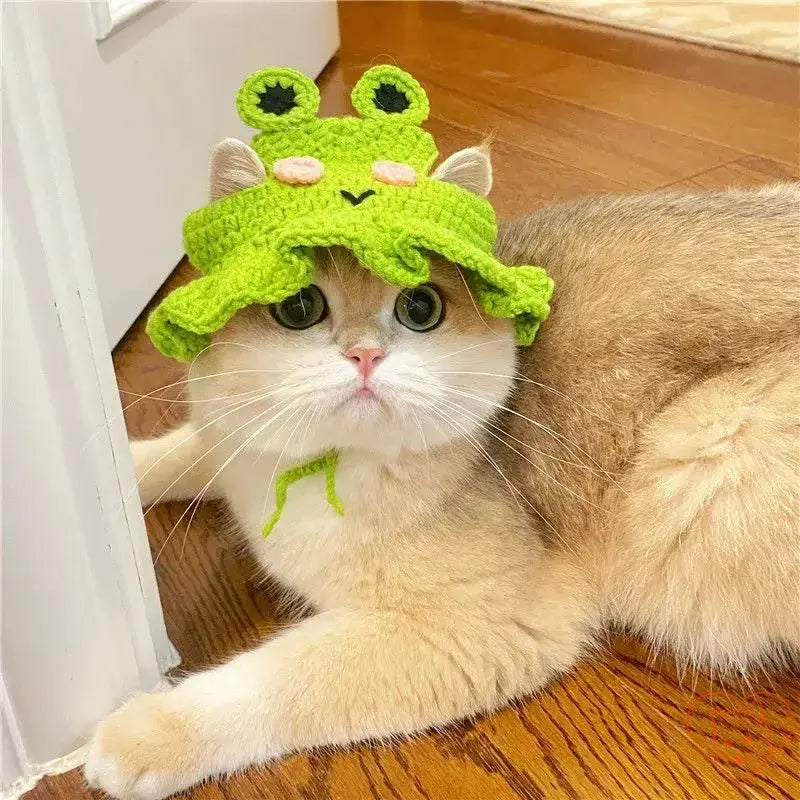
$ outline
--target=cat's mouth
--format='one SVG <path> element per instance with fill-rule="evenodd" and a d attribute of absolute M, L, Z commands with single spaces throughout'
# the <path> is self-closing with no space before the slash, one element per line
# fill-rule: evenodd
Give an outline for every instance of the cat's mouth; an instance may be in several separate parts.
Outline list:
<path fill-rule="evenodd" d="M 377 408 L 384 405 L 384 400 L 376 390 L 371 386 L 363 384 L 348 393 L 337 405 L 337 409 L 362 409 Z"/>

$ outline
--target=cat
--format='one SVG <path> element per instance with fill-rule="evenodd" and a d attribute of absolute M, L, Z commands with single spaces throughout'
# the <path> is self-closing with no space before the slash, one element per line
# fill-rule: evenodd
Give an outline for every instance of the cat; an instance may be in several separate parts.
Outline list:
<path fill-rule="evenodd" d="M 312 615 L 224 665 L 186 678 L 168 692 L 136 696 L 100 724 L 91 742 L 86 777 L 114 797 L 155 800 L 200 781 L 304 749 L 407 735 L 493 709 L 544 687 L 592 649 L 609 625 L 629 629 L 688 665 L 738 673 L 800 648 L 799 422 L 798 253 L 800 186 L 787 184 L 759 190 L 591 198 L 547 209 L 502 227 L 496 249 L 505 263 L 542 264 L 556 281 L 553 311 L 531 348 L 516 348 L 511 323 L 483 315 L 456 266 L 435 260 L 429 285 L 410 293 L 385 284 L 344 250 L 320 251 L 313 290 L 277 308 L 251 307 L 237 314 L 190 367 L 190 421 L 163 437 L 131 444 L 144 505 L 198 496 L 224 498 L 261 566 L 314 609 Z M 339 453 L 334 486 L 345 515 L 331 506 L 322 472 L 291 484 L 282 514 L 266 539 L 261 530 L 275 508 L 275 476 L 335 448 Z M 261 181 L 247 145 L 229 145 L 213 162 L 212 197 Z M 485 194 L 492 184 L 488 151 L 470 147 L 436 174 Z"/>

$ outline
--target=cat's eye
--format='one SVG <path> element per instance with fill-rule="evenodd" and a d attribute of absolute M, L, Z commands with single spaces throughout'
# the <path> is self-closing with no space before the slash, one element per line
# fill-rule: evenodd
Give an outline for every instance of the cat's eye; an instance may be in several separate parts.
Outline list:
<path fill-rule="evenodd" d="M 422 332 L 435 328 L 443 318 L 444 304 L 441 296 L 434 286 L 423 284 L 416 287 L 402 290 L 398 296 L 395 305 L 395 314 L 401 324 L 413 331 Z"/>
<path fill-rule="evenodd" d="M 327 314 L 327 305 L 324 294 L 318 287 L 312 284 L 280 302 L 271 306 L 272 313 L 277 322 L 285 327 L 292 329 L 306 329 L 322 321 Z"/>

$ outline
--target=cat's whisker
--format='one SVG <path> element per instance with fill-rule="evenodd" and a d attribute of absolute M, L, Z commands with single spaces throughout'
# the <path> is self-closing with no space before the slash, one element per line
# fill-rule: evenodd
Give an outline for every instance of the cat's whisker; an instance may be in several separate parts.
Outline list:
<path fill-rule="evenodd" d="M 230 409 L 231 404 L 224 406 L 228 411 L 214 418 L 199 428 L 193 430 L 192 434 L 170 448 L 153 461 L 142 474 L 138 475 L 135 486 L 123 497 L 117 513 L 120 513 L 135 491 L 137 491 L 145 478 L 160 463 L 191 439 L 229 414 L 237 411 L 268 396 L 266 391 L 263 396 L 257 397 L 245 402 L 232 404 L 235 408 Z M 159 498 L 163 497 L 166 493 L 183 475 L 171 484 Z M 202 457 L 191 464 L 193 468 L 202 458 Z"/>
<path fill-rule="evenodd" d="M 443 441 L 447 438 L 441 427 L 440 427 L 438 422 L 434 417 L 429 417 L 431 423 L 435 425 L 437 431 L 441 437 Z M 422 410 L 430 411 L 431 407 L 430 402 L 425 402 L 416 406 Z"/>
<path fill-rule="evenodd" d="M 424 433 L 424 430 L 418 415 L 417 415 L 413 405 L 409 405 L 408 407 L 416 423 L 419 430 L 425 454 L 428 455 L 429 451 L 427 440 Z"/>
<path fill-rule="evenodd" d="M 492 422 L 488 419 L 484 419 L 478 414 L 464 406 L 453 401 L 444 401 L 448 402 L 465 413 L 469 414 L 475 421 L 482 425 L 487 425 L 498 431 L 505 436 L 533 452 L 555 462 L 585 470 L 595 475 L 602 474 L 599 470 L 592 467 L 582 462 L 563 459 L 539 449 L 520 439 L 514 436 L 497 424 Z"/>
<path fill-rule="evenodd" d="M 202 498 L 213 481 L 227 464 L 227 460 L 210 480 L 205 484 L 197 495 L 191 500 L 166 537 L 154 559 L 154 566 L 156 566 L 163 551 L 171 539 L 186 514 L 192 509 L 192 513 L 187 528 L 186 535 L 188 535 L 189 528 L 199 506 Z M 234 452 L 231 457 L 235 457 L 247 444 L 250 437 L 247 438 Z M 186 539 L 185 535 L 183 542 L 180 555 L 182 557 Z M 259 428 L 253 435 L 257 435 L 262 428 Z"/>
<path fill-rule="evenodd" d="M 536 421 L 501 403 L 470 392 L 465 392 L 448 385 L 441 385 L 442 390 L 484 403 L 518 417 L 548 434 L 570 453 L 573 457 L 578 458 L 572 448 L 574 447 L 591 461 L 606 478 L 618 488 L 623 489 L 611 473 L 607 470 L 588 453 L 576 443 L 543 423 Z"/>
<path fill-rule="evenodd" d="M 506 483 L 514 498 L 519 507 L 519 502 L 516 498 L 518 491 L 504 474 L 497 463 L 479 442 L 449 414 L 441 410 L 436 403 L 431 403 L 427 408 L 435 413 L 447 423 L 477 451 L 481 455 L 491 464 Z"/>
<path fill-rule="evenodd" d="M 196 505 L 188 522 L 182 543 L 179 560 L 182 560 L 183 555 L 186 543 L 192 522 L 200 505 L 212 483 L 222 472 L 225 468 L 239 453 L 243 451 L 248 444 L 263 433 L 264 425 L 241 445 L 217 471 L 208 482 L 201 490 L 192 502 Z M 271 442 L 283 428 L 287 421 L 293 419 L 294 411 L 272 434 L 265 444 Z"/>
<path fill-rule="evenodd" d="M 343 388 L 343 382 L 339 379 L 329 381 L 325 383 L 314 383 L 313 392 L 315 396 L 326 395 L 328 392 Z M 308 384 L 308 375 L 306 374 L 303 381 L 298 381 L 291 385 L 286 384 L 281 388 L 297 390 L 291 397 L 301 399 L 309 396 Z"/>
<path fill-rule="evenodd" d="M 226 462 L 209 482 L 196 496 L 192 502 L 195 502 L 195 509 L 188 523 L 181 550 L 181 558 L 183 551 L 194 514 L 200 503 L 204 498 L 207 491 L 213 481 L 227 464 L 227 460 Z M 254 432 L 254 435 L 248 437 L 241 447 L 237 448 L 234 456 L 243 450 L 245 446 L 251 442 L 264 431 L 264 426 L 260 426 L 258 430 Z M 285 425 L 293 416 L 293 414 L 283 421 L 264 444 L 265 445 L 269 444 Z M 276 402 L 266 410 L 271 410 L 280 404 Z M 268 425 L 275 421 L 280 415 L 276 415 L 273 419 L 268 421 Z M 292 403 L 286 403 L 288 407 Z"/>
<path fill-rule="evenodd" d="M 519 503 L 517 497 L 522 495 L 519 491 L 512 483 L 503 472 L 497 463 L 479 441 L 478 438 L 474 436 L 461 425 L 457 421 L 451 414 L 441 408 L 438 403 L 432 403 L 426 407 L 427 409 L 434 412 L 438 417 L 442 419 L 462 438 L 469 443 L 474 450 L 494 468 L 504 481 L 508 487 L 518 507 Z"/>
<path fill-rule="evenodd" d="M 176 404 L 199 404 L 231 399 L 254 394 L 262 390 L 263 387 L 233 394 L 215 396 L 201 399 L 190 399 L 168 398 L 155 397 L 149 398 L 158 401 L 169 402 L 171 405 Z M 135 392 L 119 389 L 120 393 L 123 394 L 137 397 L 140 399 L 146 399 L 148 395 L 141 395 Z"/>
<path fill-rule="evenodd" d="M 505 340 L 498 338 L 481 342 L 458 350 L 447 353 L 430 360 L 420 362 L 420 366 L 427 366 L 431 364 L 477 348 L 487 346 L 487 345 L 500 343 Z"/>
<path fill-rule="evenodd" d="M 201 381 L 233 375 L 271 373 L 286 373 L 291 371 L 288 370 L 254 369 L 250 368 L 225 371 L 192 377 L 186 377 L 176 381 L 160 386 L 148 393 L 139 395 L 136 400 L 123 407 L 123 412 L 145 399 L 166 400 L 170 400 L 170 398 L 164 398 L 154 397 L 157 393 L 172 388 L 199 381 Z M 120 391 L 129 394 L 135 394 L 135 393 L 120 389 Z"/>
<path fill-rule="evenodd" d="M 144 513 L 147 514 L 162 500 L 172 487 L 174 486 L 198 464 L 212 452 L 225 442 L 242 430 L 262 417 L 276 407 L 280 403 L 276 403 L 263 411 L 253 416 L 240 426 L 230 433 L 218 441 L 204 452 L 201 456 L 194 461 L 171 483 L 166 488 L 150 505 Z M 278 416 L 284 412 L 281 410 L 278 414 Z M 290 407 L 287 403 L 285 408 Z"/>
<path fill-rule="evenodd" d="M 496 332 L 490 326 L 481 312 L 469 286 L 460 268 L 454 267 L 462 282 L 469 297 L 476 314 L 483 325 L 490 333 L 495 334 Z"/>
<path fill-rule="evenodd" d="M 167 451 L 154 461 L 142 475 L 138 476 L 136 487 L 138 487 L 149 472 L 178 448 L 184 445 L 187 441 L 231 414 L 269 397 L 279 393 L 279 389 L 263 389 L 259 395 L 241 403 L 233 403 L 233 409 L 229 404 L 225 406 L 226 411 L 210 420 L 203 425 L 193 431 L 191 435 Z M 123 499 L 127 502 L 133 490 Z"/>
<path fill-rule="evenodd" d="M 572 461 L 558 457 L 538 449 L 509 433 L 504 429 L 489 420 L 483 420 L 481 416 L 475 412 L 469 411 L 476 419 L 479 419 L 495 428 L 508 437 L 536 453 L 557 462 L 587 470 L 595 474 L 606 474 L 603 470 L 594 468 L 580 461 Z M 435 399 L 439 400 L 443 399 L 442 395 L 447 388 L 444 384 L 430 382 L 423 382 L 417 381 L 406 388 L 422 398 L 429 396 L 420 389 L 434 388 L 436 391 L 432 393 Z M 460 406 L 464 412 L 468 411 L 467 407 Z"/>
<path fill-rule="evenodd" d="M 279 468 L 284 455 L 292 438 L 296 432 L 310 408 L 306 408 L 295 426 L 289 434 L 277 458 L 272 472 L 270 478 L 266 483 L 265 496 L 262 511 L 262 519 L 266 520 L 267 516 L 266 511 L 271 489 L 275 480 Z"/>
<path fill-rule="evenodd" d="M 433 373 L 443 375 L 465 375 L 482 376 L 513 380 L 530 384 L 546 390 L 555 394 L 563 398 L 598 419 L 608 424 L 620 427 L 625 427 L 623 423 L 618 422 L 608 419 L 588 408 L 561 391 L 542 383 L 533 380 L 525 376 L 518 372 L 509 375 L 489 372 L 453 370 L 434 370 Z"/>
<path fill-rule="evenodd" d="M 169 403 L 159 416 L 159 417 L 150 429 L 149 433 L 151 437 L 154 435 L 157 430 L 160 430 L 162 425 L 168 416 L 172 412 L 175 402 L 187 391 L 185 386 L 181 388 L 175 401 Z"/>
<path fill-rule="evenodd" d="M 489 454 L 478 442 L 476 438 L 472 436 L 448 414 L 432 404 L 430 409 L 441 416 L 445 421 L 449 421 L 452 427 L 464 437 L 487 461 L 498 473 L 506 484 L 517 506 L 520 507 L 519 497 L 525 502 L 539 519 L 546 525 L 566 548 L 570 549 L 566 540 L 544 516 L 516 486 L 510 481 L 494 459 Z"/>
<path fill-rule="evenodd" d="M 452 385 L 438 381 L 417 380 L 409 389 L 422 396 L 428 396 L 423 394 L 423 390 L 431 388 L 436 399 L 440 399 L 447 393 L 488 404 L 501 411 L 505 411 L 520 416 L 534 426 L 544 429 L 552 435 L 557 436 L 556 432 L 552 431 L 546 426 L 519 414 L 512 409 L 500 403 L 489 398 L 466 391 L 467 387 L 460 385 Z M 566 445 L 559 440 L 559 444 L 568 449 Z M 570 454 L 574 455 L 570 449 Z"/>
<path fill-rule="evenodd" d="M 352 299 L 347 285 L 343 278 L 338 261 L 337 261 L 335 248 L 330 248 L 328 252 L 331 262 L 336 272 L 345 295 L 348 301 Z"/>
<path fill-rule="evenodd" d="M 316 419 L 320 412 L 320 406 L 315 406 L 311 414 L 309 415 L 306 426 L 300 439 L 304 442 L 307 440 L 311 427 L 312 422 Z"/>
<path fill-rule="evenodd" d="M 235 449 L 233 453 L 216 472 L 200 491 L 199 496 L 204 494 L 225 466 L 237 455 L 257 436 L 278 418 L 289 410 L 290 406 L 287 405 L 269 420 L 263 424 L 241 444 Z M 177 528 L 190 509 L 197 498 L 197 495 L 194 500 L 190 503 L 181 515 L 165 539 L 154 560 L 156 566 L 161 554 Z M 185 474 L 192 468 L 213 449 L 221 443 L 219 442 L 190 466 L 183 474 Z M 245 424 L 252 423 L 267 411 L 255 416 Z M 241 426 L 237 430 L 225 437 L 224 441 L 234 435 L 239 430 L 246 426 Z M 163 495 L 163 493 L 151 506 L 148 511 L 152 509 L 159 501 Z"/>
<path fill-rule="evenodd" d="M 246 370 L 235 370 L 194 377 L 187 377 L 161 386 L 145 394 L 138 395 L 136 399 L 125 405 L 116 413 L 108 417 L 106 421 L 97 426 L 95 430 L 90 434 L 82 446 L 84 450 L 98 436 L 107 431 L 111 424 L 122 417 L 124 412 L 146 399 L 151 399 L 157 401 L 172 401 L 172 398 L 166 398 L 156 397 L 157 393 L 196 381 L 205 380 L 230 375 L 235 375 L 245 373 L 261 373 L 286 372 L 290 370 L 260 370 L 248 369 Z M 120 388 L 120 393 L 129 394 L 137 394 Z"/>
<path fill-rule="evenodd" d="M 566 492 L 582 502 L 599 510 L 603 511 L 602 507 L 577 493 L 561 482 L 529 458 L 522 452 L 505 441 L 498 435 L 493 432 L 475 415 L 471 414 L 475 422 L 488 434 L 505 445 L 513 452 L 532 466 L 543 476 L 557 485 Z M 464 412 L 471 413 L 466 409 L 458 404 L 443 400 L 450 408 Z"/>
<path fill-rule="evenodd" d="M 189 372 L 191 372 L 192 367 L 194 367 L 196 363 L 201 356 L 212 348 L 225 345 L 241 347 L 258 353 L 258 348 L 255 347 L 242 342 L 216 339 L 204 347 L 192 360 L 189 366 Z"/>

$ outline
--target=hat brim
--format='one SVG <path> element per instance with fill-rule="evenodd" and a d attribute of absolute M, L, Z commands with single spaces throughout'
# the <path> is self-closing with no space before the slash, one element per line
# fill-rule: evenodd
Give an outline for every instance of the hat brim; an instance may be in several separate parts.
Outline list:
<path fill-rule="evenodd" d="M 242 245 L 230 252 L 214 271 L 173 292 L 157 307 L 148 320 L 147 331 L 157 348 L 166 355 L 184 361 L 192 361 L 210 343 L 211 335 L 219 330 L 240 310 L 250 305 L 278 303 L 313 282 L 315 267 L 312 248 L 338 246 L 349 248 L 361 264 L 392 285 L 410 287 L 430 280 L 430 253 L 435 253 L 467 270 L 473 290 L 487 315 L 514 320 L 517 341 L 524 346 L 532 342 L 540 324 L 548 315 L 553 282 L 542 268 L 529 266 L 507 267 L 488 253 L 445 229 L 421 219 L 408 221 L 404 227 L 388 228 L 378 234 L 372 228 L 369 236 L 362 235 L 350 225 L 327 216 L 316 221 L 308 218 L 286 226 L 276 233 L 272 248 Z"/>

